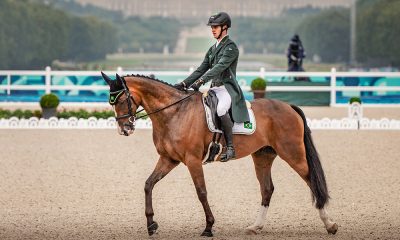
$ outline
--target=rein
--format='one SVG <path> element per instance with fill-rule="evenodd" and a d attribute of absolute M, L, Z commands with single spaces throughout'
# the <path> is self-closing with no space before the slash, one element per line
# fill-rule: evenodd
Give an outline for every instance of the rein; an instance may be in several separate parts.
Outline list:
<path fill-rule="evenodd" d="M 162 108 L 156 110 L 150 113 L 140 116 L 134 119 L 139 119 L 144 118 L 148 116 L 156 113 L 166 109 L 183 101 L 194 95 L 196 93 L 195 91 L 193 92 L 189 95 L 173 103 Z M 145 110 L 143 109 L 141 110 L 136 112 L 135 115 Z M 133 100 L 133 101 L 136 106 L 140 106 L 139 105 Z"/>
<path fill-rule="evenodd" d="M 112 93 L 117 95 L 113 98 L 113 102 L 109 101 L 111 105 L 115 105 L 117 101 L 117 99 L 122 95 L 123 91 L 127 97 L 126 99 L 128 106 L 128 113 L 121 116 L 117 116 L 115 117 L 117 121 L 121 119 L 128 118 L 131 125 L 134 125 L 135 121 L 138 119 L 144 118 L 148 116 L 159 112 L 177 104 L 184 101 L 192 96 L 197 93 L 195 91 L 193 92 L 189 95 L 171 104 L 156 110 L 150 113 L 137 117 L 136 117 L 138 113 L 139 113 L 145 110 L 143 109 L 134 113 L 132 111 L 132 102 L 138 108 L 140 105 L 136 103 L 135 99 L 134 98 L 130 93 L 130 92 L 123 80 L 123 85 L 124 89 L 114 92 Z"/>

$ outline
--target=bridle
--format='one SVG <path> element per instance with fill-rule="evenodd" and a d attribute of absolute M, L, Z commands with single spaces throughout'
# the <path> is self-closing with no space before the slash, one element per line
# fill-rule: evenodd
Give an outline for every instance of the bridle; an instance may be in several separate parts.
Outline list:
<path fill-rule="evenodd" d="M 139 116 L 136 115 L 143 111 L 144 111 L 144 109 L 137 111 L 134 113 L 132 110 L 132 103 L 136 106 L 136 110 L 140 105 L 136 102 L 134 98 L 131 94 L 127 86 L 126 85 L 124 80 L 122 80 L 122 84 L 124 88 L 124 89 L 118 91 L 112 92 L 110 92 L 110 96 L 113 95 L 117 95 L 114 97 L 114 101 L 109 100 L 111 101 L 108 102 L 112 105 L 116 105 L 117 102 L 119 97 L 124 93 L 126 97 L 125 101 L 127 101 L 128 109 L 128 113 L 120 116 L 115 117 L 116 121 L 118 121 L 122 119 L 129 118 L 128 123 L 124 123 L 123 125 L 129 127 L 133 130 L 135 129 L 136 121 L 136 120 L 147 117 L 150 115 L 154 114 L 168 108 L 181 102 L 196 94 L 196 91 L 194 91 L 190 94 L 179 100 L 173 103 L 162 108 L 156 110 L 150 113 Z M 125 132 L 124 133 L 126 136 Z"/>

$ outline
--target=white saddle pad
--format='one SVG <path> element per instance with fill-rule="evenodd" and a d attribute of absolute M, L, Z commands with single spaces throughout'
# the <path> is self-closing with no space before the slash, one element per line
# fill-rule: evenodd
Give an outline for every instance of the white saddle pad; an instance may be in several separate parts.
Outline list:
<path fill-rule="evenodd" d="M 254 114 L 251 108 L 249 107 L 247 109 L 249 114 L 250 122 L 248 123 L 236 123 L 235 121 L 233 128 L 233 134 L 239 134 L 250 135 L 254 133 L 256 129 L 256 122 Z M 217 129 L 216 128 L 212 120 L 211 112 L 210 108 L 206 105 L 203 97 L 203 105 L 205 110 L 206 116 L 206 120 L 209 130 L 212 132 L 222 133 L 222 131 Z M 250 103 L 246 101 L 248 106 L 250 106 Z"/>

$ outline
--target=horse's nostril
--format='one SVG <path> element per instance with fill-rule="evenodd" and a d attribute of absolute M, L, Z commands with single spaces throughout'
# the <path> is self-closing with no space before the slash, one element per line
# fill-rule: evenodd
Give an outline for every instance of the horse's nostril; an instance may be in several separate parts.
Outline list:
<path fill-rule="evenodd" d="M 131 132 L 132 133 L 134 129 L 135 128 L 131 125 L 129 124 L 125 124 L 127 125 L 124 125 L 123 130 L 123 132 L 125 136 L 129 136 Z"/>

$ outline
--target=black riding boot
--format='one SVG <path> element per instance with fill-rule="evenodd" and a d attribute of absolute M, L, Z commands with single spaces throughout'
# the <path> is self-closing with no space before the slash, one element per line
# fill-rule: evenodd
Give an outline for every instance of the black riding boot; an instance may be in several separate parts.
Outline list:
<path fill-rule="evenodd" d="M 223 154 L 221 154 L 221 162 L 226 162 L 230 160 L 235 158 L 235 152 L 233 144 L 233 137 L 232 132 L 233 122 L 232 122 L 230 117 L 229 114 L 226 114 L 220 117 L 221 121 L 221 125 L 224 135 L 226 143 L 227 148 L 225 153 Z"/>

